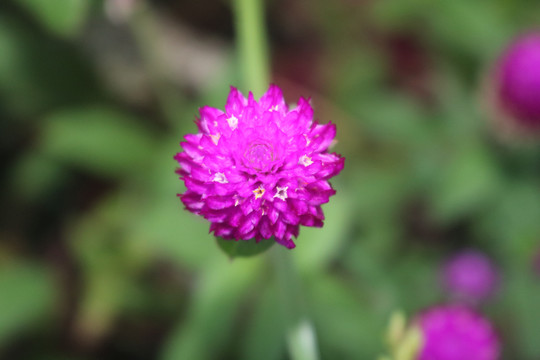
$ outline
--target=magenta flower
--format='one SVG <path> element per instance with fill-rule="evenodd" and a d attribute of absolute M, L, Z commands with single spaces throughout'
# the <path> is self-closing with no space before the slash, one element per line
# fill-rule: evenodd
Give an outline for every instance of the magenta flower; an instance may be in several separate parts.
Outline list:
<path fill-rule="evenodd" d="M 540 32 L 525 35 L 519 38 L 510 45 L 501 58 L 499 66 L 497 79 L 498 89 L 498 100 L 503 110 L 509 114 L 517 123 L 526 128 L 535 130 L 540 129 Z"/>
<path fill-rule="evenodd" d="M 473 301 L 480 301 L 485 299 L 492 295 L 497 286 L 498 280 L 498 275 L 497 270 L 489 258 L 481 252 L 470 250 L 459 253 L 447 262 L 442 271 L 442 280 L 445 288 L 454 296 L 461 299 Z"/>
<path fill-rule="evenodd" d="M 498 338 L 489 321 L 478 314 L 467 308 L 455 306 L 443 306 L 430 309 L 419 316 L 418 320 L 423 336 L 423 346 L 418 360 L 494 360 L 499 359 L 500 347 Z"/>
<path fill-rule="evenodd" d="M 278 86 L 271 85 L 268 91 L 256 102 L 251 92 L 247 99 L 236 89 L 232 87 L 224 111 L 207 106 L 200 109 L 200 118 L 197 123 L 200 133 L 187 135 L 181 145 L 184 151 L 174 156 L 180 165 L 178 172 L 185 183 L 187 191 L 179 196 L 188 210 L 205 218 L 211 222 L 210 229 L 216 236 L 226 239 L 242 240 L 275 238 L 277 242 L 289 248 L 295 247 L 292 237 L 298 237 L 299 225 L 321 227 L 324 217 L 321 207 L 335 192 L 327 180 L 339 173 L 344 165 L 344 158 L 328 151 L 337 131 L 334 124 L 319 124 L 313 120 L 313 111 L 307 99 L 300 98 L 297 106 L 290 111 Z"/>

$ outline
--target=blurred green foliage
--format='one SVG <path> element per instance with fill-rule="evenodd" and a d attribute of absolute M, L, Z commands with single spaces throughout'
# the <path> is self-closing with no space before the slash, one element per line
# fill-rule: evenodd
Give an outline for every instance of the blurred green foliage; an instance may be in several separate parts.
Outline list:
<path fill-rule="evenodd" d="M 126 19 L 106 17 L 105 1 L 73 0 L 5 0 L 0 3 L 0 141 L 2 161 L 0 243 L 0 357 L 8 359 L 286 359 L 285 321 L 269 256 L 278 246 L 256 258 L 230 260 L 216 245 L 206 222 L 183 210 L 176 194 L 183 191 L 172 159 L 184 134 L 196 131 L 193 121 L 200 105 L 223 106 L 229 86 L 237 83 L 233 39 L 228 29 L 232 21 L 222 2 L 208 2 L 208 12 L 200 12 L 194 4 L 155 0 Z M 540 153 L 537 143 L 525 147 L 498 140 L 497 130 L 482 108 L 482 87 L 497 56 L 511 37 L 540 24 L 540 4 L 536 1 L 467 1 L 385 0 L 376 2 L 322 1 L 267 4 L 275 67 L 274 82 L 283 87 L 290 103 L 297 100 L 289 94 L 311 96 L 319 120 L 337 122 L 339 142 L 335 149 L 347 158 L 344 172 L 332 182 L 338 193 L 324 208 L 326 219 L 323 229 L 302 228 L 296 249 L 290 252 L 301 275 L 306 312 L 312 317 L 323 359 L 374 359 L 385 351 L 384 336 L 390 313 L 399 308 L 410 314 L 449 299 L 439 285 L 438 272 L 442 261 L 459 249 L 475 247 L 491 255 L 502 271 L 500 292 L 480 310 L 492 319 L 503 340 L 504 358 L 515 360 L 540 359 L 539 278 L 532 273 L 533 256 L 540 250 Z M 224 47 L 222 67 L 210 68 L 201 49 L 181 40 L 190 37 L 211 49 Z M 197 78 L 185 61 L 206 66 L 202 71 L 216 74 L 210 83 Z M 189 69 L 178 76 L 176 62 Z"/>
<path fill-rule="evenodd" d="M 36 18 L 46 29 L 59 36 L 75 36 L 82 26 L 87 14 L 90 4 L 90 0 L 52 0 L 48 1 L 32 0 L 18 0 L 18 3 Z"/>

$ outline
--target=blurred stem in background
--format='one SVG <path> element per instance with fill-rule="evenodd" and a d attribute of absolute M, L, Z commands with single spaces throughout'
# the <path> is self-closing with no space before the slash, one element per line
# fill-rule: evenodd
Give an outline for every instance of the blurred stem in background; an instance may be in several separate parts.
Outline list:
<path fill-rule="evenodd" d="M 158 53 L 156 40 L 158 38 L 156 26 L 156 20 L 145 1 L 138 1 L 136 3 L 133 15 L 129 19 L 128 23 L 138 48 L 156 100 L 166 121 L 173 127 L 177 126 L 178 120 L 182 114 L 182 99 L 167 82 L 161 70 L 162 66 Z"/>
<path fill-rule="evenodd" d="M 272 258 L 279 290 L 280 292 L 279 297 L 287 329 L 286 336 L 288 349 L 291 359 L 296 360 L 315 360 L 319 358 L 318 353 L 315 333 L 312 322 L 307 316 L 301 292 L 301 286 L 296 266 L 291 257 L 290 250 L 280 246 L 276 246 L 269 254 Z"/>
<path fill-rule="evenodd" d="M 311 322 L 307 317 L 301 294 L 298 272 L 292 260 L 290 251 L 280 246 L 278 246 L 269 252 L 275 269 L 278 286 L 280 292 L 279 297 L 283 314 L 286 322 L 286 337 L 290 357 L 294 360 L 314 360 L 318 359 L 315 331 Z M 265 33 L 264 8 L 263 0 L 234 0 L 234 10 L 236 18 L 236 28 L 237 44 L 239 52 L 239 61 L 241 68 L 242 83 L 244 87 L 253 92 L 255 97 L 261 96 L 266 90 L 269 84 L 269 64 L 267 40 Z"/>

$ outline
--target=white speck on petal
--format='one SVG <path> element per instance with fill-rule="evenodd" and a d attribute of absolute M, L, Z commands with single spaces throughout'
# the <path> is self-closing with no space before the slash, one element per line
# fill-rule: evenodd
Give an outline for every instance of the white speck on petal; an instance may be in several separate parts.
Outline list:
<path fill-rule="evenodd" d="M 306 141 L 306 144 L 308 147 L 311 142 L 307 134 L 302 135 L 304 136 Z"/>
<path fill-rule="evenodd" d="M 225 178 L 225 174 L 219 172 L 215 174 L 213 180 L 214 182 L 218 182 L 223 184 L 228 183 L 228 181 L 226 177 Z"/>
<path fill-rule="evenodd" d="M 238 124 L 238 120 L 233 114 L 231 117 L 227 118 L 227 121 L 231 129 L 231 130 L 235 130 L 237 128 Z"/>
<path fill-rule="evenodd" d="M 276 189 L 276 194 L 272 197 L 276 198 L 276 197 L 284 201 L 288 196 L 287 197 L 287 192 L 288 186 L 286 187 L 281 187 L 277 186 Z"/>
<path fill-rule="evenodd" d="M 299 164 L 304 165 L 306 167 L 312 164 L 313 164 L 313 162 L 311 158 L 306 155 L 303 155 L 299 160 Z"/>

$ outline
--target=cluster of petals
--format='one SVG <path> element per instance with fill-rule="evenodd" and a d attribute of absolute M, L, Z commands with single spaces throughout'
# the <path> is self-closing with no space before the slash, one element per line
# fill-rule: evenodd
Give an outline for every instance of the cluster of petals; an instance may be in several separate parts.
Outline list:
<path fill-rule="evenodd" d="M 469 308 L 453 305 L 431 308 L 420 315 L 418 320 L 423 336 L 423 346 L 418 359 L 423 360 L 494 360 L 499 359 L 500 351 L 500 346 L 498 338 L 490 322 L 479 314 Z"/>
<path fill-rule="evenodd" d="M 494 292 L 498 284 L 499 276 L 496 268 L 490 258 L 481 252 L 472 250 L 465 250 L 452 257 L 445 265 L 442 272 L 442 276 L 443 284 L 447 291 L 457 299 L 464 300 L 471 302 L 476 302 L 484 300 L 490 297 Z"/>
<path fill-rule="evenodd" d="M 300 98 L 296 107 L 289 109 L 278 86 L 271 85 L 267 92 L 257 102 L 251 92 L 246 99 L 236 88 L 231 88 L 224 111 L 208 106 L 200 108 L 200 117 L 197 122 L 199 133 L 186 135 L 181 145 L 184 151 L 174 156 L 180 166 L 177 172 L 185 183 L 186 191 L 179 195 L 186 208 L 210 221 L 210 231 L 224 239 L 247 240 L 254 239 L 259 240 L 272 238 L 288 248 L 295 248 L 292 238 L 298 236 L 300 225 L 319 227 L 323 225 L 324 216 L 321 207 L 335 192 L 328 180 L 339 173 L 344 165 L 344 158 L 327 150 L 336 136 L 335 124 L 319 124 L 313 120 L 313 111 L 307 99 Z"/>

